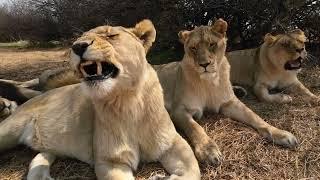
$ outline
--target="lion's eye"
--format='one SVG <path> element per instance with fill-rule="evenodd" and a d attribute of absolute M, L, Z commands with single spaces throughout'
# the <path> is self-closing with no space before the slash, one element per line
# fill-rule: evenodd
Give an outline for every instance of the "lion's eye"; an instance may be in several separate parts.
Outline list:
<path fill-rule="evenodd" d="M 217 43 L 214 42 L 209 44 L 209 48 L 210 50 L 214 50 L 217 46 Z"/>
<path fill-rule="evenodd" d="M 296 52 L 300 53 L 305 49 L 303 48 L 299 48 L 301 49 L 296 49 Z"/>
<path fill-rule="evenodd" d="M 195 46 L 190 47 L 191 50 L 195 52 L 197 49 Z"/>
<path fill-rule="evenodd" d="M 114 38 L 118 36 L 120 34 L 111 34 L 107 35 L 107 38 Z"/>
<path fill-rule="evenodd" d="M 211 43 L 209 44 L 210 48 L 215 48 L 217 45 L 217 43 Z"/>

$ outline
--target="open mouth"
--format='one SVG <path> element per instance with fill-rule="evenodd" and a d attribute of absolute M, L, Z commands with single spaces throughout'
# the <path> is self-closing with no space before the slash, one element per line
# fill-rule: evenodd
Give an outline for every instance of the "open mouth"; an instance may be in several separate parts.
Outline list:
<path fill-rule="evenodd" d="M 86 82 L 87 81 L 93 81 L 104 80 L 110 78 L 114 78 L 118 75 L 119 71 L 119 70 L 116 66 L 112 64 L 107 62 L 93 61 L 86 61 L 80 64 L 80 70 Z"/>
<path fill-rule="evenodd" d="M 288 61 L 284 66 L 285 70 L 296 70 L 301 68 L 302 66 L 302 58 L 300 57 L 295 60 Z"/>

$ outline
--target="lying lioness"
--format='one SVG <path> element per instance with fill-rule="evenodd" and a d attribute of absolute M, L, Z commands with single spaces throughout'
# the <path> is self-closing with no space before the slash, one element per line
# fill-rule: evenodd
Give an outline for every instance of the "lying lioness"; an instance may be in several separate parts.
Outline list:
<path fill-rule="evenodd" d="M 50 179 L 49 168 L 56 156 L 69 156 L 93 165 L 98 179 L 130 180 L 134 178 L 133 173 L 137 168 L 140 161 L 160 161 L 165 168 L 171 175 L 168 179 L 200 179 L 200 173 L 197 161 L 189 145 L 176 131 L 164 106 L 164 101 L 161 87 L 156 73 L 146 60 L 146 53 L 154 41 L 156 32 L 150 20 L 144 20 L 132 28 L 105 26 L 98 27 L 83 34 L 72 46 L 71 65 L 83 80 L 82 84 L 71 85 L 49 91 L 28 101 L 22 105 L 10 116 L 0 123 L 0 152 L 21 143 L 41 152 L 31 161 L 28 180 Z"/>
<path fill-rule="evenodd" d="M 291 96 L 279 93 L 274 94 L 270 94 L 268 90 L 275 89 L 286 90 L 304 96 L 304 101 L 316 104 L 320 103 L 320 98 L 312 93 L 298 80 L 297 75 L 301 68 L 302 62 L 307 56 L 305 45 L 306 38 L 303 31 L 298 29 L 291 32 L 274 36 L 270 34 L 265 34 L 264 43 L 259 48 L 253 49 L 249 49 L 231 52 L 227 54 L 228 59 L 231 66 L 231 82 L 236 84 L 252 86 L 255 93 L 259 99 L 267 102 L 286 103 L 291 102 L 292 100 Z"/>
<path fill-rule="evenodd" d="M 53 69 L 51 70 L 47 70 L 42 73 L 39 78 L 37 78 L 27 81 L 22 82 L 4 79 L 0 79 L 0 121 L 4 119 L 14 112 L 17 106 L 22 104 L 28 100 L 45 92 L 52 89 L 64 86 L 73 84 L 80 83 L 80 79 L 75 71 L 70 69 Z M 244 89 L 241 91 L 246 92 Z"/>
<path fill-rule="evenodd" d="M 204 130 L 195 120 L 201 118 L 205 109 L 216 113 L 221 113 L 231 118 L 249 125 L 256 129 L 263 137 L 276 144 L 288 147 L 293 147 L 297 145 L 297 141 L 294 135 L 286 131 L 275 128 L 264 121 L 241 102 L 237 98 L 233 93 L 231 84 L 229 78 L 230 66 L 225 56 L 227 37 L 226 39 L 227 23 L 221 19 L 215 22 L 213 26 L 200 26 L 191 31 L 181 31 L 179 34 L 180 40 L 184 45 L 185 53 L 182 62 L 175 62 L 155 67 L 165 94 L 165 105 L 176 127 L 182 130 L 190 140 L 198 160 L 215 164 L 219 163 L 221 159 L 221 154 L 215 142 L 208 136 Z"/>

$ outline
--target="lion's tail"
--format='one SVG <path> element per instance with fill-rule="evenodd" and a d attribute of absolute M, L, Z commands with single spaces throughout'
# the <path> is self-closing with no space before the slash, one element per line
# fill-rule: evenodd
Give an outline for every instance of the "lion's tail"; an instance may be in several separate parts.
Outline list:
<path fill-rule="evenodd" d="M 243 98 L 247 96 L 248 93 L 247 93 L 246 89 L 240 86 L 233 86 L 233 90 L 235 95 L 239 98 Z"/>
<path fill-rule="evenodd" d="M 0 122 L 0 152 L 1 152 L 8 149 L 13 147 L 20 143 L 19 142 L 19 141 L 23 135 L 29 133 L 25 131 L 27 123 L 29 122 L 29 117 L 25 116 L 21 116 L 19 117 L 12 115 L 7 118 L 4 121 Z"/>

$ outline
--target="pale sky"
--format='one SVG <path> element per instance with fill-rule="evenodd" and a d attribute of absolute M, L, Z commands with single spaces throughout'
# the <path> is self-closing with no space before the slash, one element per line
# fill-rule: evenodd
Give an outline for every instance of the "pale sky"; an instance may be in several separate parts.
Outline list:
<path fill-rule="evenodd" d="M 3 4 L 9 2 L 9 0 L 0 0 L 0 4 Z"/>

